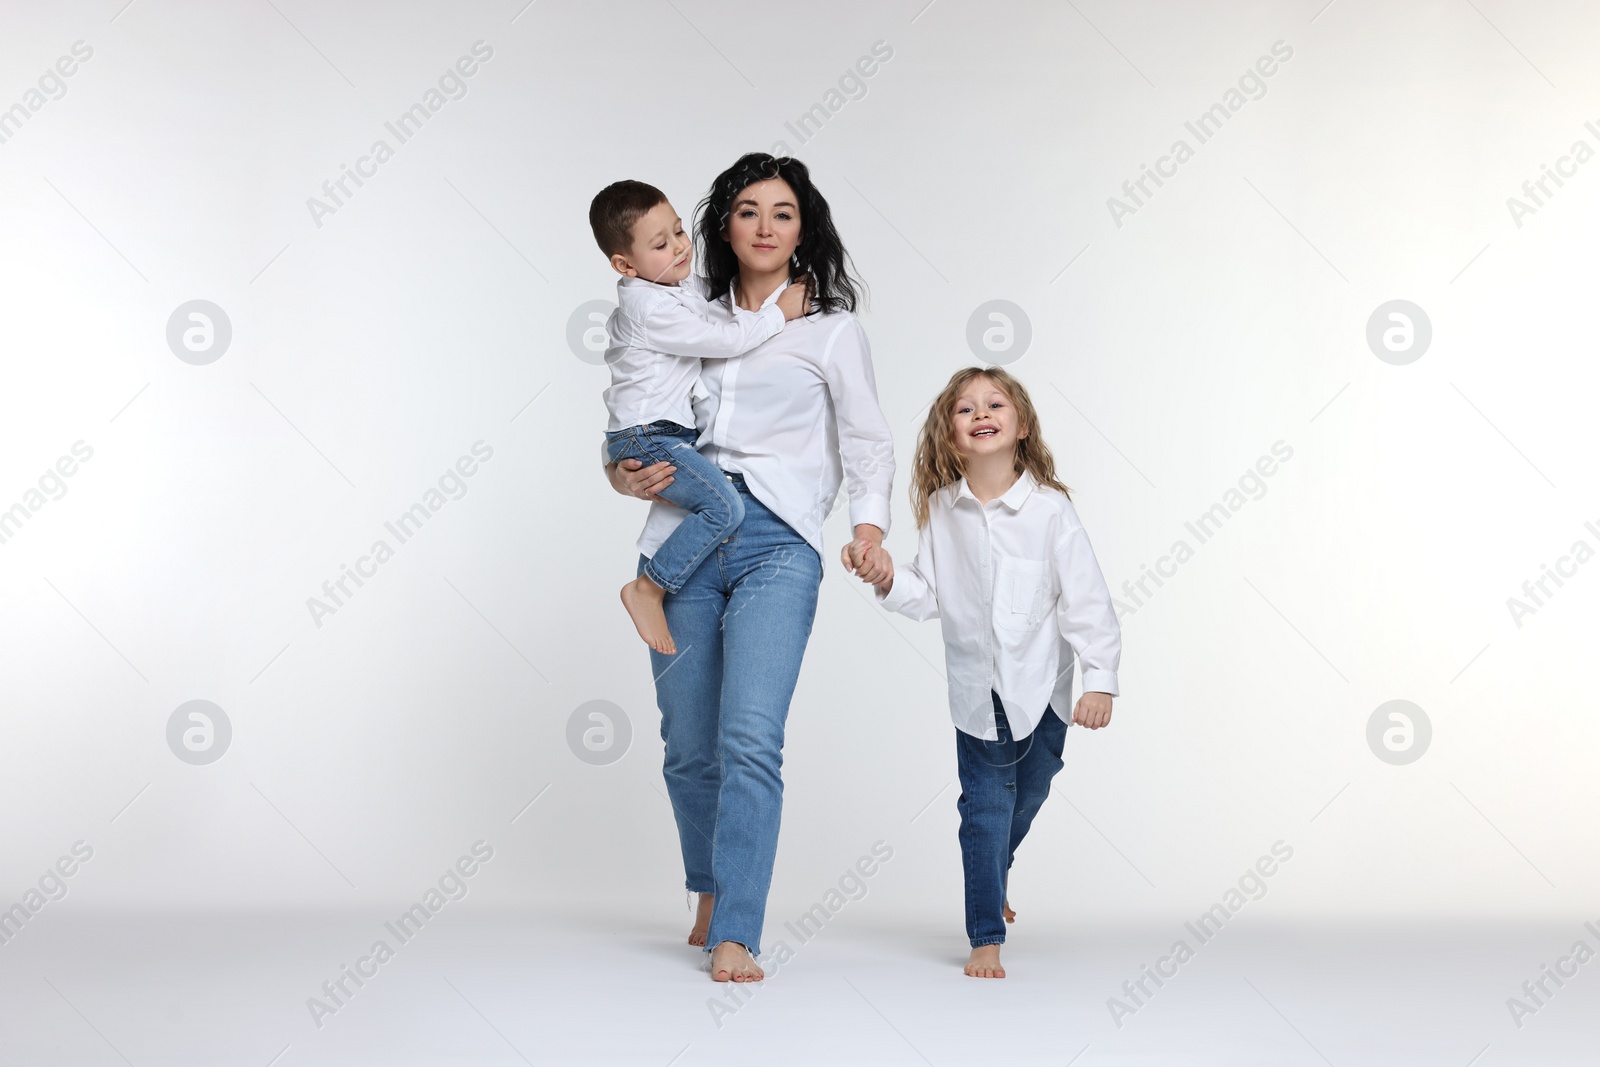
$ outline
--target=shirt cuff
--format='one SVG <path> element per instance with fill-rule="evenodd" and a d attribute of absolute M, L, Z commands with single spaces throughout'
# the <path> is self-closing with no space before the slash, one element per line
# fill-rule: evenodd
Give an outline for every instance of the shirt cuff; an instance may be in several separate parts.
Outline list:
<path fill-rule="evenodd" d="M 1102 669 L 1084 669 L 1082 679 L 1082 691 L 1086 693 L 1091 692 L 1100 692 L 1115 696 L 1119 695 L 1116 672 Z"/>
<path fill-rule="evenodd" d="M 891 511 L 890 502 L 887 496 L 867 495 L 850 502 L 850 522 L 853 530 L 856 525 L 869 524 L 880 529 L 884 535 L 888 535 Z"/>
<path fill-rule="evenodd" d="M 775 302 L 762 309 L 760 314 L 773 320 L 774 326 L 774 333 L 781 332 L 785 327 L 787 321 L 784 316 L 782 309 Z"/>
<path fill-rule="evenodd" d="M 910 597 L 906 590 L 907 583 L 903 579 L 895 581 L 887 595 L 879 586 L 873 586 L 872 591 L 878 602 L 886 610 L 898 612 L 905 604 Z"/>
<path fill-rule="evenodd" d="M 601 462 L 603 467 L 609 466 L 611 462 L 610 458 L 608 441 L 602 436 L 601 447 Z"/>

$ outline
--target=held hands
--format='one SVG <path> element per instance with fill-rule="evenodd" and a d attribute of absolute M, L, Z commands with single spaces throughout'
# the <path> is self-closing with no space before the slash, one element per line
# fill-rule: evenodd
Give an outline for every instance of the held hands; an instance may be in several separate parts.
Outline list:
<path fill-rule="evenodd" d="M 869 524 L 860 524 L 855 529 L 855 538 L 841 549 L 841 561 L 847 572 L 856 575 L 868 584 L 876 586 L 886 593 L 891 589 L 893 580 L 893 564 L 890 555 L 882 545 L 882 530 Z"/>
<path fill-rule="evenodd" d="M 1087 692 L 1082 694 L 1073 712 L 1072 721 L 1089 729 L 1099 729 L 1109 724 L 1112 710 L 1112 698 L 1110 694 L 1098 692 Z"/>

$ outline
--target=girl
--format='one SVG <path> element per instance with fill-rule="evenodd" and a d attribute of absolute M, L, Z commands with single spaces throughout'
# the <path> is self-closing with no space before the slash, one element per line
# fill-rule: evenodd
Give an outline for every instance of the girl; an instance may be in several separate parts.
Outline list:
<path fill-rule="evenodd" d="M 781 764 L 785 722 L 816 608 L 822 569 L 822 527 L 846 478 L 858 566 L 874 581 L 890 570 L 881 542 L 888 527 L 893 472 L 892 434 L 878 404 L 867 336 L 853 313 L 859 296 L 828 206 L 800 161 L 758 153 L 744 156 L 717 178 L 701 209 L 698 231 L 706 274 L 703 284 L 714 321 L 744 322 L 768 307 L 802 273 L 811 277 L 816 310 L 743 355 L 703 365 L 704 408 L 697 402 L 698 451 L 724 472 L 743 500 L 744 522 L 703 560 L 663 606 L 678 654 L 651 653 L 665 748 L 664 776 L 677 824 L 688 889 L 699 894 L 700 912 L 688 941 L 706 947 L 714 981 L 755 981 L 765 976 L 756 960 L 779 830 L 782 795 Z M 651 501 L 672 481 L 673 465 L 628 459 L 607 468 L 616 490 Z M 686 512 L 654 501 L 640 542 L 640 571 Z"/>
<path fill-rule="evenodd" d="M 1066 724 L 1053 709 L 1070 703 L 1074 653 L 1083 666 L 1083 692 L 1071 720 L 1093 730 L 1109 723 L 1120 657 L 1120 629 L 1093 551 L 1040 433 L 1035 410 L 1023 385 L 1001 368 L 970 367 L 957 372 L 929 410 L 915 455 L 912 500 L 919 536 L 917 557 L 905 570 L 876 579 L 864 573 L 883 606 L 916 619 L 942 618 L 951 711 L 954 720 L 961 794 L 958 800 L 970 956 L 964 971 L 968 976 L 1004 978 L 998 955 L 1012 913 L 1004 891 L 1014 856 L 1060 768 Z M 847 545 L 846 568 L 868 561 L 866 543 Z"/>

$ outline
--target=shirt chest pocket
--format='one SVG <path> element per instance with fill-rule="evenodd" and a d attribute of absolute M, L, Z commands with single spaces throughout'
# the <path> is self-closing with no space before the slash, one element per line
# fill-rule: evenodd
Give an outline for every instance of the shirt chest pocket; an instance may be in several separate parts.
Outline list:
<path fill-rule="evenodd" d="M 1038 628 L 1044 620 L 1047 607 L 1052 603 L 1050 574 L 1047 561 L 1012 558 L 1002 558 L 998 568 L 994 602 L 994 619 L 996 626 L 1003 629 L 1031 631 Z"/>

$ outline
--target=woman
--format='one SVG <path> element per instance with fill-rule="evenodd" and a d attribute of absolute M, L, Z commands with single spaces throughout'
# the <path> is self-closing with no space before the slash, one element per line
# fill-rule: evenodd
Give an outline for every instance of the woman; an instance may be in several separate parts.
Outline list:
<path fill-rule="evenodd" d="M 828 208 L 802 162 L 755 152 L 719 175 L 700 209 L 697 231 L 712 312 L 728 320 L 757 313 L 799 275 L 809 275 L 815 311 L 741 357 L 706 362 L 701 375 L 706 398 L 696 405 L 700 452 L 725 472 L 745 504 L 745 521 L 664 604 L 676 655 L 651 652 L 665 747 L 664 773 L 679 832 L 688 890 L 700 894 L 700 911 L 688 941 L 707 947 L 715 981 L 754 981 L 765 977 L 756 961 L 779 828 L 782 795 L 781 762 L 786 717 L 815 612 L 822 569 L 821 528 L 847 475 L 854 542 L 841 555 L 864 578 L 882 580 L 893 572 L 881 542 L 889 524 L 893 461 L 891 431 L 879 407 L 866 336 L 853 314 L 859 297 Z M 671 482 L 672 466 L 628 460 L 606 468 L 616 491 L 653 501 L 639 545 L 642 565 L 686 513 L 653 497 Z"/>

